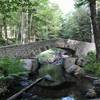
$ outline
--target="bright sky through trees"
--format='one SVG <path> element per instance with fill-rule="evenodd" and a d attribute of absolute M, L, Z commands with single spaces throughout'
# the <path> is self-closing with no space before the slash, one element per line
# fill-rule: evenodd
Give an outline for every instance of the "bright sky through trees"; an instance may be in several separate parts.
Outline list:
<path fill-rule="evenodd" d="M 74 10 L 74 0 L 50 0 L 50 2 L 55 3 L 59 6 L 63 13 L 66 14 L 73 10 Z"/>

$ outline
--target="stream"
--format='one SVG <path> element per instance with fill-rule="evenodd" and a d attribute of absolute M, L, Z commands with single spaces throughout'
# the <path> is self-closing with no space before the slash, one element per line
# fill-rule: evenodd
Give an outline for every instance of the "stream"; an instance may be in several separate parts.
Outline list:
<path fill-rule="evenodd" d="M 12 84 L 8 89 L 9 91 L 1 96 L 0 95 L 0 100 L 6 100 L 13 95 L 24 88 L 28 86 L 33 82 L 27 78 L 29 77 L 23 76 L 21 76 L 20 79 L 17 80 L 17 82 L 13 83 Z M 69 96 L 70 97 L 66 97 L 56 98 L 55 99 L 51 98 L 40 97 L 36 95 L 32 95 L 34 94 L 30 92 L 32 91 L 27 91 L 23 93 L 17 98 L 13 100 L 75 100 L 75 99 Z"/>

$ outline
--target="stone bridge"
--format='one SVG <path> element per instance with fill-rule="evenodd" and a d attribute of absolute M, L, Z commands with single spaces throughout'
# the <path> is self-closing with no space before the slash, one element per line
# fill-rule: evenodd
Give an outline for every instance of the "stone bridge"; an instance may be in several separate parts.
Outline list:
<path fill-rule="evenodd" d="M 18 44 L 6 46 L 0 47 L 0 58 L 6 57 L 19 58 L 23 59 L 24 57 L 24 59 L 28 58 L 31 59 L 35 57 L 36 57 L 36 55 L 43 51 L 48 49 L 51 48 L 55 47 L 68 48 L 76 51 L 76 56 L 82 56 L 86 55 L 89 51 L 93 51 L 95 50 L 95 46 L 94 43 L 91 43 L 79 41 L 67 39 L 57 39 L 53 40 L 47 40 L 43 41 L 35 42 L 24 44 L 20 44 L 16 45 Z"/>

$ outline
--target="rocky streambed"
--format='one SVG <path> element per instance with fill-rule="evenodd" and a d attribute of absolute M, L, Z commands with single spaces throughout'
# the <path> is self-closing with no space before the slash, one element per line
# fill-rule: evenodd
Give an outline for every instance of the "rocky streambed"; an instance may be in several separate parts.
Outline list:
<path fill-rule="evenodd" d="M 44 86 L 38 83 L 39 84 L 37 84 L 33 87 L 32 87 L 26 91 L 24 92 L 19 96 L 15 99 L 12 100 L 64 100 L 60 98 L 71 95 L 72 92 L 74 94 L 81 97 L 78 98 L 83 98 L 84 96 L 84 92 L 82 95 L 81 91 L 82 92 L 80 88 L 81 88 L 82 84 L 83 83 L 77 84 L 76 83 L 76 78 L 75 81 L 71 82 L 65 82 L 58 84 L 57 84 L 53 86 Z M 0 93 L 0 100 L 6 100 L 11 96 L 15 94 L 22 89 L 30 85 L 33 81 L 29 79 L 27 75 L 22 75 L 20 76 L 11 76 L 7 78 L 2 80 L 2 83 L 0 80 L 0 84 L 3 83 L 3 85 L 0 85 L 0 90 L 2 87 L 2 91 Z M 97 95 L 95 98 L 95 99 L 90 98 L 88 99 L 86 98 L 82 99 L 78 99 L 81 100 L 100 100 L 100 99 L 98 99 L 100 95 L 100 80 L 98 79 L 99 80 L 94 80 L 93 82 L 93 86 L 96 91 Z M 66 100 L 68 99 L 63 99 Z M 90 92 L 92 92 L 91 90 Z"/>

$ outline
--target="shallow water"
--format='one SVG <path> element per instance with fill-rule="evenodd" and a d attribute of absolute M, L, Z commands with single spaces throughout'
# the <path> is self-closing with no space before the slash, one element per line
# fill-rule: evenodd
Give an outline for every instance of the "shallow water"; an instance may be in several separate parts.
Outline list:
<path fill-rule="evenodd" d="M 12 83 L 10 87 L 9 88 L 8 94 L 7 92 L 5 95 L 0 96 L 0 100 L 6 100 L 13 95 L 22 89 L 30 85 L 32 82 L 33 81 L 29 80 L 27 76 L 20 76 L 20 79 L 19 77 L 17 82 L 16 80 L 17 83 L 13 83 L 13 86 Z M 40 97 L 36 95 L 34 95 L 29 91 L 23 93 L 16 99 L 14 100 L 75 100 L 71 97 L 64 97 L 55 99 L 51 98 L 46 98 Z"/>
<path fill-rule="evenodd" d="M 75 100 L 73 97 L 69 96 L 67 97 L 62 97 L 61 100 Z"/>

